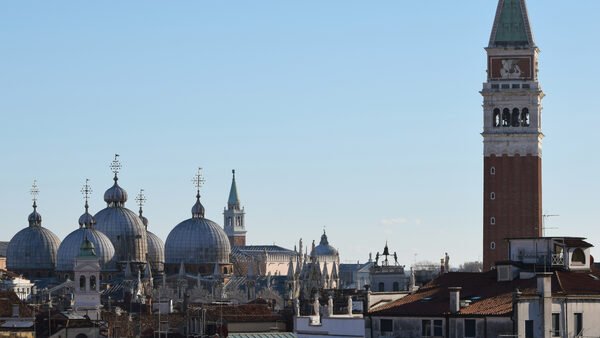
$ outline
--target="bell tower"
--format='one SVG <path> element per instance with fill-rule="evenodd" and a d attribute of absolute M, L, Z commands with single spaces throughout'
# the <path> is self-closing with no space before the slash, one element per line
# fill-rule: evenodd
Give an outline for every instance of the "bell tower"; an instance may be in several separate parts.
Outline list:
<path fill-rule="evenodd" d="M 232 170 L 232 182 L 229 195 L 227 208 L 224 211 L 224 230 L 229 239 L 231 247 L 238 246 L 245 246 L 246 244 L 245 215 L 244 208 L 242 208 L 237 191 L 235 176 L 235 170 Z"/>
<path fill-rule="evenodd" d="M 539 50 L 535 44 L 530 25 L 525 0 L 499 0 L 487 52 L 487 79 L 481 92 L 483 99 L 484 178 L 483 211 L 483 266 L 485 271 L 491 269 L 497 261 L 508 260 L 508 244 L 505 238 L 542 237 L 542 143 L 541 118 L 543 93 L 538 81 L 538 58 Z"/>

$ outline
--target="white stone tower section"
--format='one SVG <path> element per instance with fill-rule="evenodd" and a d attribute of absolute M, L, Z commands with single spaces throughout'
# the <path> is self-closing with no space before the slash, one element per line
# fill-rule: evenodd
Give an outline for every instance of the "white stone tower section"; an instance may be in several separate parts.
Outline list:
<path fill-rule="evenodd" d="M 245 211 L 241 206 L 237 190 L 235 175 L 235 170 L 232 170 L 232 182 L 229 195 L 227 208 L 224 211 L 224 230 L 228 237 L 232 247 L 237 246 L 246 246 Z"/>
<path fill-rule="evenodd" d="M 99 259 L 96 255 L 93 243 L 86 238 L 83 242 L 81 246 L 79 255 L 76 257 L 74 270 L 75 282 L 74 305 L 73 307 L 76 312 L 82 315 L 88 315 L 90 319 L 95 320 L 100 319 L 100 311 L 101 307 L 99 286 L 100 282 L 99 276 L 100 274 L 100 268 Z"/>

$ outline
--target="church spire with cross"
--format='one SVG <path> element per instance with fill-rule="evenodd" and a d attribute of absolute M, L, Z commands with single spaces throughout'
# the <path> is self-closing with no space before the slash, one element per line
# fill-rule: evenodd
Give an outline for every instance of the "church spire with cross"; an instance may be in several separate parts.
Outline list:
<path fill-rule="evenodd" d="M 230 241 L 231 246 L 246 246 L 245 212 L 244 209 L 241 205 L 238 194 L 235 174 L 235 170 L 232 170 L 232 181 L 228 200 L 227 207 L 224 211 L 224 229 Z"/>

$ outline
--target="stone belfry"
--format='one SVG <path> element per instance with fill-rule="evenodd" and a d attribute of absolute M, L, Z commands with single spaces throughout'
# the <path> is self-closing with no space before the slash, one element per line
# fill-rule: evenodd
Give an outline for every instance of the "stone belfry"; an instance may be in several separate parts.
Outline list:
<path fill-rule="evenodd" d="M 231 247 L 238 246 L 245 246 L 246 244 L 245 214 L 244 210 L 241 206 L 237 190 L 235 175 L 235 170 L 232 170 L 232 182 L 229 195 L 227 208 L 224 211 L 224 229 L 229 239 Z"/>
<path fill-rule="evenodd" d="M 538 81 L 538 58 L 539 50 L 535 44 L 529 21 L 525 0 L 499 0 L 498 6 L 487 51 L 487 80 L 482 89 L 484 116 L 483 138 L 484 142 L 483 264 L 484 270 L 488 270 L 494 266 L 495 262 L 509 259 L 507 238 L 536 237 L 542 236 L 542 143 L 541 118 L 543 93 Z"/>

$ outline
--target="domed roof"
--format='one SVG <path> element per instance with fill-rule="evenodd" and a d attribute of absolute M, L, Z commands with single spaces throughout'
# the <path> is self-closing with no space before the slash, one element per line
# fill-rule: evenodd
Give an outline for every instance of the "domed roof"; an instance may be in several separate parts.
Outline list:
<path fill-rule="evenodd" d="M 161 271 L 164 269 L 165 255 L 165 245 L 159 237 L 153 233 L 149 231 L 147 231 L 148 248 L 148 252 L 147 259 L 151 266 L 155 270 Z"/>
<path fill-rule="evenodd" d="M 315 247 L 315 251 L 316 255 L 321 256 L 334 256 L 338 255 L 338 252 L 333 246 L 329 245 L 326 233 L 324 231 L 321 237 L 320 244 Z"/>
<path fill-rule="evenodd" d="M 196 202 L 192 210 L 192 218 L 186 220 L 180 223 L 172 229 L 167 238 L 165 245 L 165 262 L 168 264 L 179 264 L 182 262 L 188 264 L 202 264 L 229 263 L 229 257 L 231 250 L 229 240 L 223 229 L 216 223 L 208 219 L 204 218 L 204 208 L 200 202 L 198 193 Z"/>
<path fill-rule="evenodd" d="M 37 206 L 34 201 L 34 211 L 28 216 L 29 226 L 15 234 L 8 244 L 6 262 L 8 270 L 12 270 L 16 271 L 26 269 L 55 269 L 57 252 L 61 240 L 51 231 L 41 226 L 42 221 L 42 217 L 37 211 Z"/>
<path fill-rule="evenodd" d="M 103 271 L 116 269 L 113 260 L 115 253 L 114 248 L 109 238 L 101 232 L 93 228 L 81 227 L 66 236 L 58 248 L 57 271 L 73 271 L 75 262 L 75 258 L 79 255 L 82 244 L 86 239 L 93 244 L 96 255 L 99 259 L 100 266 Z"/>
<path fill-rule="evenodd" d="M 112 205 L 123 206 L 126 201 L 127 201 L 128 197 L 127 192 L 122 188 L 118 184 L 118 178 L 116 174 L 115 174 L 113 186 L 107 190 L 104 195 L 104 200 L 109 206 Z"/>
<path fill-rule="evenodd" d="M 128 261 L 145 262 L 147 251 L 147 236 L 145 228 L 140 218 L 132 211 L 122 206 L 117 206 L 113 205 L 99 211 L 94 217 L 96 221 L 95 229 L 103 233 L 109 238 L 113 245 L 115 252 L 115 259 L 118 261 Z"/>

